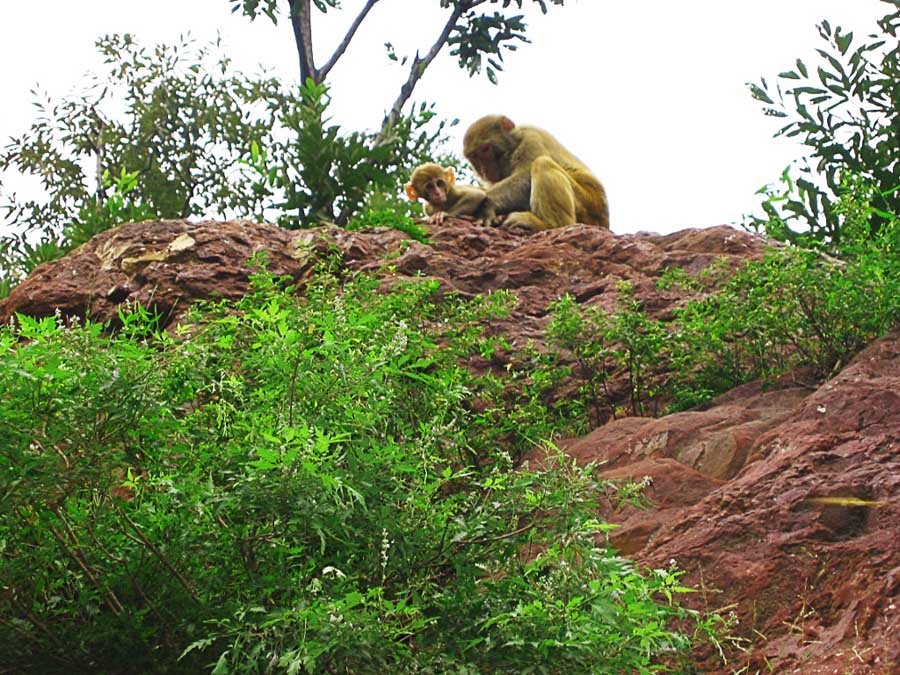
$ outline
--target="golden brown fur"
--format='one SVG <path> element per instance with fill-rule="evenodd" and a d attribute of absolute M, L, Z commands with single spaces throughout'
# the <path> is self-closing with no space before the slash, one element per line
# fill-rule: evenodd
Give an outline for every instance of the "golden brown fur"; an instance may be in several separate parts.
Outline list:
<path fill-rule="evenodd" d="M 467 130 L 464 139 L 464 153 L 479 175 L 488 184 L 487 195 L 475 216 L 483 216 L 487 225 L 495 225 L 501 220 L 510 225 L 522 225 L 535 229 L 546 229 L 566 226 L 577 222 L 609 228 L 608 202 L 602 184 L 583 163 L 558 142 L 549 132 L 533 126 L 517 126 L 506 116 L 490 115 L 475 121 Z"/>

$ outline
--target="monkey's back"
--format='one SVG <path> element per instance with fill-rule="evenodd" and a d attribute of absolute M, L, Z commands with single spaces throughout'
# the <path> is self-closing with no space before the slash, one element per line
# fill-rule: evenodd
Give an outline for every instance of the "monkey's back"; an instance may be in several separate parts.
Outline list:
<path fill-rule="evenodd" d="M 547 155 L 567 170 L 591 173 L 590 169 L 577 157 L 564 146 L 549 132 L 539 127 L 527 125 L 515 127 L 514 133 L 518 132 L 521 138 L 519 146 L 514 154 L 518 155 L 521 149 L 525 160 L 532 161 L 538 156 Z"/>

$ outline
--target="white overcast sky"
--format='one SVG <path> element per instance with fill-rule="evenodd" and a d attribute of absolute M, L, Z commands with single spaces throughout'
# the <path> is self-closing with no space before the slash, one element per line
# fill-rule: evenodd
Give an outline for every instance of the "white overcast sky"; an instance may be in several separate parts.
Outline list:
<path fill-rule="evenodd" d="M 823 44 L 814 25 L 825 18 L 863 37 L 876 30 L 876 22 L 891 6 L 884 0 L 568 0 L 563 7 L 551 6 L 548 15 L 528 11 L 530 44 L 508 53 L 498 87 L 488 83 L 484 75 L 470 79 L 449 56 L 446 47 L 415 90 L 413 99 L 436 102 L 439 115 L 462 120 L 454 132 L 453 147 L 461 154 L 461 134 L 467 124 L 483 114 L 502 112 L 518 123 L 546 127 L 596 172 L 609 193 L 612 231 L 620 233 L 647 230 L 663 232 L 737 222 L 759 204 L 754 191 L 775 179 L 800 150 L 788 140 L 772 138 L 779 121 L 764 117 L 744 84 L 792 68 L 796 57 L 815 63 L 815 49 Z M 261 65 L 286 81 L 297 81 L 296 51 L 289 25 L 262 18 L 253 23 L 230 11 L 232 0 L 156 0 L 149 2 L 47 0 L 26 2 L 4 1 L 0 14 L 0 143 L 26 130 L 34 114 L 29 91 L 36 86 L 58 97 L 79 88 L 88 72 L 102 69 L 93 41 L 102 34 L 131 32 L 143 45 L 175 41 L 182 32 L 205 42 L 220 34 L 236 65 L 246 73 L 259 73 Z M 348 130 L 377 127 L 407 73 L 386 59 L 383 43 L 390 40 L 401 55 L 429 49 L 446 15 L 436 0 L 382 0 L 373 10 L 331 77 L 334 119 Z M 342 0 L 343 9 L 314 17 L 314 44 L 319 64 L 323 63 L 364 0 Z M 6 175 L 6 190 L 28 184 Z"/>

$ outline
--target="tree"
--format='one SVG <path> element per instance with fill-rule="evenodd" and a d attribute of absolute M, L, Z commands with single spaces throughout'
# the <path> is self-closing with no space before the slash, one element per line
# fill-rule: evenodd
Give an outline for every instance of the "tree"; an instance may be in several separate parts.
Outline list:
<path fill-rule="evenodd" d="M 509 7 L 514 4 L 516 10 L 521 10 L 524 0 L 439 0 L 441 8 L 448 10 L 445 22 L 437 32 L 437 37 L 423 56 L 418 53 L 410 60 L 408 76 L 383 120 L 379 138 L 384 138 L 401 117 L 401 111 L 410 98 L 416 85 L 444 45 L 449 45 L 460 66 L 473 75 L 481 72 L 483 66 L 490 81 L 496 83 L 496 72 L 501 71 L 504 50 L 515 50 L 519 42 L 530 42 L 525 35 L 526 25 L 521 14 L 509 14 Z M 321 67 L 317 67 L 313 53 L 313 38 L 310 0 L 230 0 L 234 12 L 240 11 L 253 20 L 262 13 L 277 24 L 280 11 L 286 8 L 292 26 L 299 59 L 299 71 L 302 82 L 311 79 L 316 84 L 323 83 L 352 40 L 358 29 L 378 0 L 368 0 L 351 23 L 345 35 L 332 54 Z M 339 6 L 339 0 L 311 0 L 316 8 L 323 13 Z M 531 0 L 546 15 L 548 0 Z M 491 14 L 475 8 L 485 5 L 495 8 Z M 563 5 L 565 0 L 549 0 L 550 4 Z M 391 45 L 387 43 L 389 54 L 395 59 Z"/>
<path fill-rule="evenodd" d="M 39 178 L 47 199 L 20 199 L 14 194 L 0 194 L 0 215 L 16 234 L 0 239 L 0 298 L 38 263 L 57 258 L 97 233 L 121 223 L 149 218 L 232 217 L 272 220 L 292 229 L 327 221 L 345 225 L 378 192 L 399 193 L 404 169 L 431 153 L 444 125 L 427 132 L 421 127 L 434 115 L 424 106 L 397 121 L 389 138 L 374 147 L 372 134 L 344 132 L 327 122 L 328 88 L 310 83 L 298 89 L 286 87 L 276 78 L 253 79 L 234 70 L 228 58 L 215 52 L 219 44 L 200 46 L 191 41 L 147 50 L 129 35 L 113 35 L 98 40 L 97 46 L 108 68 L 82 92 L 56 101 L 47 96 L 35 101 L 39 114 L 29 129 L 0 149 L 0 171 L 13 170 Z M 411 206 L 397 198 L 391 207 L 400 214 Z"/>
<path fill-rule="evenodd" d="M 873 239 L 900 209 L 900 43 L 897 38 L 900 30 L 900 10 L 895 9 L 878 21 L 880 31 L 853 49 L 854 36 L 823 21 L 817 28 L 829 47 L 817 50 L 822 62 L 813 70 L 798 58 L 795 69 L 778 74 L 781 80 L 791 84 L 784 91 L 779 83 L 772 87 L 764 80 L 750 86 L 752 96 L 766 105 L 765 114 L 791 120 L 775 134 L 800 139 L 811 151 L 800 167 L 800 176 L 795 179 L 788 167 L 783 174 L 784 191 L 766 188 L 765 218 L 753 217 L 751 225 L 779 239 L 791 241 L 812 240 L 838 247 L 846 237 L 844 212 L 838 207 L 840 194 L 849 189 L 857 189 L 860 181 L 870 186 L 872 210 L 864 236 Z"/>
<path fill-rule="evenodd" d="M 27 132 L 11 140 L 0 155 L 0 168 L 38 176 L 51 199 L 41 207 L 34 202 L 4 204 L 7 219 L 29 230 L 59 231 L 79 220 L 79 210 L 91 197 L 104 204 L 112 186 L 103 182 L 104 172 L 118 177 L 124 171 L 137 173 L 137 184 L 133 196 L 158 217 L 181 218 L 189 216 L 252 212 L 259 205 L 249 187 L 251 182 L 237 171 L 239 159 L 251 141 L 267 142 L 274 125 L 253 107 L 282 90 L 278 80 L 253 81 L 234 71 L 226 57 L 213 55 L 211 48 L 190 42 L 148 50 L 127 34 L 101 37 L 96 44 L 108 69 L 81 93 L 55 102 L 48 96 L 35 103 L 40 114 Z"/>

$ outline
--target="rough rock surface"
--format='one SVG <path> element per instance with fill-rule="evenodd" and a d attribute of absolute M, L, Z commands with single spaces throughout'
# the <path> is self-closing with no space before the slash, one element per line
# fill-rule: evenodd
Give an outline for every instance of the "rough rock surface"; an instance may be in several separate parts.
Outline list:
<path fill-rule="evenodd" d="M 836 376 L 814 391 L 787 378 L 764 389 L 754 383 L 735 389 L 703 408 L 656 419 L 629 417 L 613 420 L 583 437 L 562 442 L 563 449 L 581 462 L 597 461 L 605 477 L 652 478 L 645 494 L 657 508 L 639 510 L 628 506 L 605 513 L 608 519 L 621 525 L 612 540 L 621 551 L 647 565 L 666 566 L 673 558 L 687 573 L 685 580 L 702 591 L 686 598 L 698 608 L 733 607 L 740 622 L 734 632 L 747 640 L 745 652 L 730 652 L 727 665 L 711 653 L 701 672 L 794 673 L 900 674 L 900 335 L 898 331 L 871 345 Z M 320 258 L 336 250 L 348 270 L 371 272 L 385 278 L 423 276 L 439 279 L 443 288 L 468 295 L 506 288 L 520 300 L 514 315 L 498 324 L 515 350 L 530 341 L 541 343 L 549 303 L 569 292 L 578 302 L 614 306 L 618 281 L 629 280 L 645 309 L 653 318 L 666 318 L 686 298 L 680 290 L 659 291 L 654 282 L 666 268 L 679 267 L 693 274 L 724 257 L 730 266 L 763 255 L 765 241 L 727 226 L 666 234 L 621 235 L 582 225 L 532 234 L 450 220 L 432 234 L 430 247 L 388 228 L 349 233 L 332 227 L 292 233 L 269 225 L 240 222 L 151 221 L 126 225 L 98 236 L 62 260 L 42 265 L 0 305 L 1 321 L 18 312 L 39 316 L 55 313 L 114 321 L 119 306 L 130 301 L 154 308 L 169 324 L 196 298 L 238 297 L 247 290 L 248 258 L 266 250 L 270 269 L 304 282 Z"/>
<path fill-rule="evenodd" d="M 522 337 L 539 338 L 547 305 L 569 291 L 580 302 L 593 300 L 612 305 L 617 282 L 629 279 L 651 315 L 662 315 L 681 300 L 679 292 L 657 292 L 653 281 L 669 266 L 697 272 L 723 256 L 736 262 L 762 253 L 765 244 L 758 237 L 726 227 L 684 231 L 670 235 L 615 235 L 599 228 L 581 225 L 536 234 L 475 226 L 462 220 L 450 221 L 431 235 L 432 246 L 409 240 L 402 232 L 385 227 L 359 233 L 328 227 L 291 232 L 272 225 L 238 221 L 223 222 L 149 221 L 124 225 L 100 234 L 64 258 L 40 266 L 0 304 L 0 321 L 6 322 L 15 311 L 40 317 L 54 313 L 105 320 L 115 319 L 119 305 L 136 301 L 162 315 L 164 324 L 175 319 L 195 298 L 239 298 L 246 290 L 250 256 L 265 250 L 271 271 L 303 281 L 310 274 L 315 263 L 330 252 L 339 252 L 347 269 L 381 273 L 390 265 L 395 276 L 425 276 L 441 279 L 444 288 L 468 295 L 510 288 L 519 298 L 519 307 L 509 324 L 523 328 Z"/>
<path fill-rule="evenodd" d="M 711 416 L 706 423 L 676 415 L 635 426 L 631 431 L 632 442 L 625 454 L 641 454 L 640 440 L 664 437 L 650 455 L 687 459 L 690 466 L 718 442 L 732 460 L 728 473 L 720 473 L 724 460 L 699 468 L 710 482 L 705 493 L 691 480 L 673 496 L 668 482 L 660 487 L 667 520 L 652 532 L 656 514 L 646 519 L 622 513 L 625 524 L 648 543 L 631 546 L 641 561 L 658 567 L 673 559 L 689 571 L 687 582 L 704 589 L 697 606 L 734 607 L 742 623 L 739 631 L 755 648 L 742 659 L 751 672 L 869 674 L 900 673 L 900 330 L 870 345 L 839 374 L 807 396 L 790 396 L 780 414 L 762 414 L 750 425 L 745 419 L 767 395 L 745 398 L 737 411 L 731 396 L 702 414 Z M 642 475 L 642 466 L 619 457 L 617 475 Z M 722 436 L 731 434 L 745 449 L 736 453 Z M 734 427 L 725 429 L 718 414 L 733 415 Z M 743 468 L 736 467 L 736 454 L 746 458 Z M 681 501 L 681 510 L 673 514 L 673 501 Z M 579 457 L 587 458 L 592 453 L 581 447 Z M 734 667 L 721 667 L 720 673 L 733 673 Z M 728 479 L 718 486 L 713 479 Z"/>
<path fill-rule="evenodd" d="M 114 321 L 120 307 L 137 302 L 159 314 L 164 326 L 179 317 L 195 299 L 239 298 L 247 291 L 251 256 L 264 251 L 271 271 L 280 275 L 291 275 L 300 282 L 309 275 L 315 262 L 328 251 L 330 239 L 349 261 L 383 255 L 387 246 L 396 248 L 405 236 L 394 230 L 385 230 L 380 237 L 367 237 L 340 230 L 291 232 L 275 226 L 241 221 L 192 223 L 181 219 L 127 224 L 98 235 L 62 259 L 42 264 L 0 304 L 0 321 L 6 322 L 16 312 L 37 316 L 46 316 L 58 312 L 65 317 L 91 318 L 98 321 Z"/>

